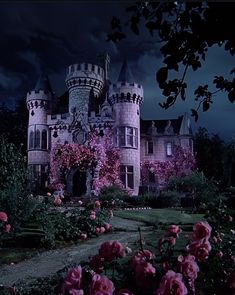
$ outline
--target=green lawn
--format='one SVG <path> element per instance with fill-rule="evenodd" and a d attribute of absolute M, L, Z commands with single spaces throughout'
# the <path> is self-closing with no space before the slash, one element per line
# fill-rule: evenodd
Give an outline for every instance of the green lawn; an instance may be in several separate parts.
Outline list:
<path fill-rule="evenodd" d="M 190 214 L 174 209 L 152 209 L 150 210 L 125 210 L 115 211 L 114 214 L 116 216 L 132 220 L 141 221 L 145 222 L 152 225 L 167 224 L 165 225 L 172 224 L 179 224 L 177 225 L 184 224 L 191 225 L 198 221 L 203 219 L 203 214 Z"/>

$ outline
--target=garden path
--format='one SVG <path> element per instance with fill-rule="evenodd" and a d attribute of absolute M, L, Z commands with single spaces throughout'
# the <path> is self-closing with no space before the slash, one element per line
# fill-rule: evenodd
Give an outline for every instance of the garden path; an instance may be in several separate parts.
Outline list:
<path fill-rule="evenodd" d="M 142 231 L 149 231 L 153 228 L 144 224 L 146 223 L 116 217 L 112 217 L 111 223 L 116 231 L 102 235 L 97 238 L 91 239 L 83 242 L 79 242 L 79 244 L 66 247 L 61 249 L 51 250 L 41 253 L 32 258 L 13 265 L 5 265 L 0 268 L 0 283 L 6 286 L 10 286 L 19 281 L 27 278 L 28 277 L 33 277 L 37 278 L 50 276 L 71 263 L 79 263 L 79 261 L 88 259 L 88 257 L 96 254 L 102 242 L 109 240 L 118 240 L 122 243 L 130 243 L 138 240 L 138 227 L 141 227 Z"/>

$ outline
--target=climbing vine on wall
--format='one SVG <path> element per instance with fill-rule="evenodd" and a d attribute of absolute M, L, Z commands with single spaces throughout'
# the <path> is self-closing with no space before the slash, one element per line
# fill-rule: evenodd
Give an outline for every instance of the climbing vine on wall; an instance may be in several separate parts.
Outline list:
<path fill-rule="evenodd" d="M 120 156 L 119 151 L 113 144 L 113 136 L 112 131 L 108 128 L 106 128 L 103 136 L 99 136 L 97 132 L 95 131 L 90 132 L 87 142 L 83 145 L 73 144 L 63 144 L 65 145 L 57 144 L 52 150 L 50 156 L 50 168 L 51 166 L 50 176 L 51 182 L 50 189 L 61 189 L 65 188 L 66 178 L 67 173 L 73 168 L 78 168 L 82 171 L 89 170 L 93 176 L 96 175 L 98 176 L 93 178 L 92 188 L 97 196 L 102 188 L 115 184 L 122 187 L 122 184 L 119 177 Z"/>

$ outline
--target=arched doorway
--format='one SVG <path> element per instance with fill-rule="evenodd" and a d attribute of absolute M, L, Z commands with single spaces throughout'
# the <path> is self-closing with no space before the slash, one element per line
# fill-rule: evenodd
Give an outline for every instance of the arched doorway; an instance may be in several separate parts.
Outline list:
<path fill-rule="evenodd" d="M 72 184 L 72 192 L 73 196 L 77 197 L 81 197 L 81 196 L 86 194 L 87 190 L 86 181 L 87 181 L 86 176 L 86 171 L 80 171 L 78 168 L 73 175 Z"/>

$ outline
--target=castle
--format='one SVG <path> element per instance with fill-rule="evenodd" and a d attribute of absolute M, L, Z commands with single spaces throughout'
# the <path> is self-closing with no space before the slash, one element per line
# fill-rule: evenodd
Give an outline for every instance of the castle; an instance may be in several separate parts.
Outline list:
<path fill-rule="evenodd" d="M 135 81 L 126 61 L 123 64 L 116 83 L 111 83 L 109 79 L 109 68 L 110 60 L 108 55 L 103 55 L 100 65 L 87 63 L 75 64 L 68 66 L 65 82 L 68 90 L 60 98 L 54 95 L 47 76 L 41 75 L 33 91 L 27 92 L 27 107 L 29 112 L 28 135 L 28 167 L 40 187 L 48 186 L 49 152 L 58 143 L 64 144 L 69 143 L 85 144 L 88 133 L 93 128 L 98 129 L 101 135 L 105 127 L 111 127 L 114 132 L 114 144 L 119 147 L 121 156 L 120 177 L 124 185 L 134 195 L 138 195 L 139 189 L 142 185 L 140 174 L 140 162 L 146 160 L 153 160 L 164 161 L 172 157 L 172 149 L 175 144 L 193 150 L 192 134 L 189 117 L 185 114 L 173 120 L 141 120 L 140 115 L 140 107 L 144 100 L 143 87 Z M 91 189 L 87 180 L 88 176 L 75 168 L 67 174 L 66 189 L 68 193 L 79 196 L 89 194 Z M 153 175 L 149 175 L 149 185 L 156 186 L 157 182 Z"/>

